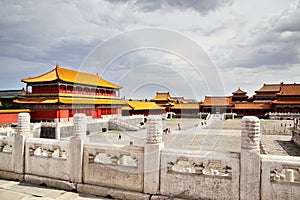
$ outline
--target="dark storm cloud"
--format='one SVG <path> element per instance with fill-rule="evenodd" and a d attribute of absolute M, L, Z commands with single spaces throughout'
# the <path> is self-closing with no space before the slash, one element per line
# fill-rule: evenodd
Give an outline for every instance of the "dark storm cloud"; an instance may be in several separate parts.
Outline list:
<path fill-rule="evenodd" d="M 143 12 L 153 12 L 164 8 L 169 9 L 169 8 L 174 9 L 182 10 L 183 11 L 189 9 L 194 10 L 198 12 L 202 15 L 205 15 L 210 11 L 216 10 L 218 8 L 231 3 L 231 0 L 138 0 L 134 1 L 118 0 L 107 0 L 107 1 L 115 3 L 122 3 L 126 2 L 128 3 L 134 8 Z"/>

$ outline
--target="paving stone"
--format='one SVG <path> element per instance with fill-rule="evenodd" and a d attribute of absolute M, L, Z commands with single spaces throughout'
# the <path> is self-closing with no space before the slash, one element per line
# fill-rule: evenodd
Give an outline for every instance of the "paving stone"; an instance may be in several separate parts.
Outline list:
<path fill-rule="evenodd" d="M 98 196 L 86 194 L 82 194 L 71 192 L 67 192 L 65 193 L 56 199 L 57 200 L 71 200 L 69 199 L 76 200 L 82 200 L 97 199 L 103 200 L 107 198 L 103 198 Z"/>
<path fill-rule="evenodd" d="M 84 193 L 88 193 L 96 195 L 108 197 L 109 196 L 116 199 L 133 200 L 149 200 L 150 196 L 151 195 L 144 194 L 137 192 L 124 190 L 120 189 L 116 189 L 105 187 L 92 185 L 84 184 L 78 184 L 77 186 L 77 190 L 80 192 Z"/>
<path fill-rule="evenodd" d="M 7 190 L 23 193 L 38 197 L 46 197 L 55 199 L 64 193 L 66 192 L 62 190 L 60 190 L 52 189 L 40 187 L 33 186 L 33 185 L 21 182 L 20 184 L 12 185 L 5 188 Z"/>
<path fill-rule="evenodd" d="M 3 200 L 17 200 L 26 199 L 30 196 L 28 195 L 23 193 L 13 192 L 15 191 L 10 191 L 2 189 L 0 189 L 0 199 Z"/>
<path fill-rule="evenodd" d="M 0 188 L 6 189 L 5 188 L 7 187 L 18 184 L 19 182 L 14 181 L 2 180 L 0 178 Z"/>
<path fill-rule="evenodd" d="M 198 150 L 207 150 L 225 152 L 240 152 L 241 146 L 241 119 L 221 121 L 216 121 L 208 126 L 201 126 L 201 119 L 173 119 L 163 121 L 163 128 L 170 128 L 172 133 L 163 135 L 163 141 L 166 148 L 197 151 Z M 110 131 L 106 133 L 101 133 L 90 136 L 90 141 L 109 144 L 128 145 L 129 141 L 133 141 L 134 145 L 140 146 L 144 146 L 146 139 L 146 130 L 141 130 L 139 131 Z M 291 142 L 291 135 L 261 135 L 261 143 L 263 148 L 267 154 L 293 156 L 300 156 L 300 148 L 296 146 Z M 261 123 L 265 129 L 270 129 L 276 126 L 276 129 L 282 129 L 281 124 L 290 124 L 290 120 L 281 121 L 279 120 L 262 120 Z M 177 124 L 181 123 L 182 130 L 178 131 Z M 122 133 L 122 140 L 118 140 L 118 134 Z M 210 127 L 214 129 L 207 129 Z"/>
<path fill-rule="evenodd" d="M 67 192 L 62 190 L 48 189 L 50 188 L 41 187 L 34 185 L 21 182 L 22 183 L 15 181 L 1 180 L 0 178 L 0 200 L 54 200 L 52 199 L 61 200 L 92 200 L 97 199 L 104 200 L 108 200 L 107 198 L 101 197 L 94 195 L 77 193 L 71 192 Z"/>
<path fill-rule="evenodd" d="M 291 141 L 291 136 L 275 135 L 261 135 L 261 144 L 263 148 L 264 152 L 262 153 L 267 154 L 274 155 L 293 156 L 300 156 L 300 148 L 295 144 Z"/>

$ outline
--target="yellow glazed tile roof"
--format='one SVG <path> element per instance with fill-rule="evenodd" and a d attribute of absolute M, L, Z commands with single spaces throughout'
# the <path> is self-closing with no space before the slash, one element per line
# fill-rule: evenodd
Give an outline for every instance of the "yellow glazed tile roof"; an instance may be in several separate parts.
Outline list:
<path fill-rule="evenodd" d="M 10 109 L 8 110 L 0 110 L 0 114 L 13 113 L 20 113 L 24 112 L 28 113 L 31 111 L 28 109 Z"/>
<path fill-rule="evenodd" d="M 276 100 L 272 101 L 272 104 L 277 104 L 292 105 L 300 105 L 300 100 L 294 99 L 288 99 L 286 100 Z"/>
<path fill-rule="evenodd" d="M 122 88 L 121 86 L 111 83 L 103 79 L 97 75 L 83 72 L 79 72 L 79 71 L 62 68 L 57 65 L 54 69 L 42 75 L 30 78 L 26 78 L 22 79 L 22 82 L 28 83 L 49 82 L 57 80 L 60 80 L 71 83 L 75 83 L 94 86 L 98 86 L 102 87 L 118 89 Z"/>
<path fill-rule="evenodd" d="M 261 92 L 279 92 L 280 90 L 280 84 L 264 84 L 259 90 L 255 91 L 256 93 Z"/>
<path fill-rule="evenodd" d="M 296 84 L 297 83 L 293 84 L 282 84 L 280 92 L 276 94 L 282 96 L 287 95 L 300 96 L 300 84 Z"/>
<path fill-rule="evenodd" d="M 58 98 L 26 98 L 22 99 L 18 99 L 14 100 L 15 103 L 28 104 L 51 104 L 58 103 Z"/>
<path fill-rule="evenodd" d="M 160 110 L 164 109 L 164 108 L 158 105 L 154 102 L 150 102 L 136 101 L 128 101 L 127 104 L 134 110 L 157 110 L 162 109 Z"/>
<path fill-rule="evenodd" d="M 129 110 L 127 111 L 131 110 L 133 110 L 131 109 L 133 108 L 128 105 L 123 105 L 122 108 L 122 110 Z"/>
<path fill-rule="evenodd" d="M 232 106 L 232 101 L 231 97 L 221 96 L 205 96 L 205 98 L 204 103 L 200 106 L 228 106 L 228 107 Z"/>
<path fill-rule="evenodd" d="M 59 102 L 65 104 L 91 104 L 108 105 L 122 105 L 124 104 L 121 100 L 117 99 L 97 99 L 75 98 L 59 98 Z"/>
<path fill-rule="evenodd" d="M 156 96 L 151 100 L 154 101 L 171 101 L 171 98 L 169 92 L 165 93 L 158 93 L 157 91 Z"/>
<path fill-rule="evenodd" d="M 244 91 L 239 88 L 235 91 L 231 93 L 234 95 L 246 95 L 247 92 Z"/>
<path fill-rule="evenodd" d="M 20 99 L 14 100 L 15 103 L 30 104 L 53 104 L 57 103 L 70 104 L 90 104 L 109 105 L 122 105 L 124 104 L 121 100 L 117 99 L 96 99 L 78 98 L 66 98 L 61 97 L 57 98 L 30 98 Z"/>

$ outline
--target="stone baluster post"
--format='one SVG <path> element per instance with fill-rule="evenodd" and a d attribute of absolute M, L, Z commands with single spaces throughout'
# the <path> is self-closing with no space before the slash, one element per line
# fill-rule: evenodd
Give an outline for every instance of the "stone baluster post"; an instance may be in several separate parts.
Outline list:
<path fill-rule="evenodd" d="M 148 115 L 147 126 L 147 140 L 145 145 L 144 160 L 144 193 L 153 194 L 157 194 L 159 191 L 159 187 L 160 180 L 159 182 L 160 172 L 160 163 L 161 149 L 163 148 L 164 144 L 162 141 L 162 120 L 161 116 Z"/>
<path fill-rule="evenodd" d="M 82 182 L 82 178 L 83 150 L 83 146 L 86 136 L 87 125 L 86 120 L 86 115 L 84 114 L 79 113 L 74 115 L 73 121 L 74 125 L 74 136 L 71 138 L 70 143 L 70 173 L 71 181 L 76 183 L 80 183 Z"/>
<path fill-rule="evenodd" d="M 241 144 L 241 157 L 240 186 L 240 200 L 250 199 L 256 200 L 260 199 L 260 122 L 258 118 L 253 116 L 249 117 L 247 116 L 242 118 Z"/>
<path fill-rule="evenodd" d="M 25 142 L 26 138 L 30 135 L 30 117 L 29 113 L 19 113 L 18 118 L 17 134 L 14 135 L 14 139 L 13 152 L 12 151 L 13 157 L 13 163 L 15 173 L 20 174 L 24 174 L 25 158 Z"/>
<path fill-rule="evenodd" d="M 54 122 L 56 123 L 55 130 L 55 139 L 58 139 L 59 141 L 60 137 L 60 128 L 61 130 L 60 122 Z"/>

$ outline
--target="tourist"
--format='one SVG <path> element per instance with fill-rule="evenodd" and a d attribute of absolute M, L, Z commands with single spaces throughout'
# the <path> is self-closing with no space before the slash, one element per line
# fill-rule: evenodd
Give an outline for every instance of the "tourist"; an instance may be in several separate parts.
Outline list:
<path fill-rule="evenodd" d="M 118 139 L 119 140 L 121 140 L 122 137 L 121 134 L 119 134 Z"/>
<path fill-rule="evenodd" d="M 179 122 L 178 125 L 178 130 L 181 130 L 181 126 Z"/>

